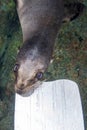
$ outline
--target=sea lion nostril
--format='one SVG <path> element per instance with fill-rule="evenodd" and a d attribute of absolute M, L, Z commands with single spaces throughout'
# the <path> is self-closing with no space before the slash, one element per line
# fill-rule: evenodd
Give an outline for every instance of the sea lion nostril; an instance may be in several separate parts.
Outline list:
<path fill-rule="evenodd" d="M 21 84 L 18 88 L 21 90 L 25 89 L 24 88 L 24 84 Z"/>

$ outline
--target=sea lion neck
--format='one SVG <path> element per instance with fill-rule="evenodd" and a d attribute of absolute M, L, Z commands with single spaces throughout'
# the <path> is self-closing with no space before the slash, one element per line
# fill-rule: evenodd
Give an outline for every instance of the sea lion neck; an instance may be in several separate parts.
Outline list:
<path fill-rule="evenodd" d="M 45 33 L 44 32 L 42 36 L 42 34 L 36 35 L 31 38 L 26 40 L 27 41 L 24 41 L 23 45 L 20 50 L 18 54 L 18 60 L 19 62 L 22 58 L 22 61 L 24 59 L 25 60 L 28 56 L 29 59 L 33 59 L 34 60 L 38 58 L 42 58 L 42 57 L 48 61 L 45 62 L 49 62 L 52 54 L 53 48 L 53 37 L 50 38 L 49 34 L 50 35 L 49 33 L 48 35 Z"/>

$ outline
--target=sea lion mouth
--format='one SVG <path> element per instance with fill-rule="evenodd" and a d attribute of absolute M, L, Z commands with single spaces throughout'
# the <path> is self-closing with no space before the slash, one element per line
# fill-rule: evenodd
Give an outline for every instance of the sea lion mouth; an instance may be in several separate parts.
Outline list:
<path fill-rule="evenodd" d="M 20 95 L 24 97 L 30 96 L 34 91 L 34 87 L 30 88 L 29 87 L 22 89 L 22 90 L 18 88 L 15 88 L 15 92 Z M 28 91 L 26 90 L 29 89 Z"/>
<path fill-rule="evenodd" d="M 21 89 L 22 88 L 18 88 L 15 84 L 15 92 L 24 97 L 30 96 L 34 91 L 36 88 L 40 87 L 43 82 L 41 81 L 39 81 L 30 86 L 28 85 L 25 87 Z"/>

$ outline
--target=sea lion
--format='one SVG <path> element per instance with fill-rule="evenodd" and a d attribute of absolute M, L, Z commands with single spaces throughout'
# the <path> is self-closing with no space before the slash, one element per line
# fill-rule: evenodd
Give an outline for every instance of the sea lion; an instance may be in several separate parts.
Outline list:
<path fill-rule="evenodd" d="M 34 90 L 36 88 L 39 86 L 40 86 L 43 75 L 47 68 L 50 62 L 53 50 L 56 37 L 61 26 L 64 20 L 66 14 L 64 12 L 64 4 L 62 0 L 15 0 L 17 11 L 19 18 L 23 34 L 23 45 L 20 50 L 17 56 L 16 64 L 14 68 L 14 71 L 16 79 L 15 87 L 15 91 L 21 95 L 26 95 L 26 94 L 30 95 Z M 71 19 L 75 14 L 71 16 L 70 17 L 69 19 Z"/>

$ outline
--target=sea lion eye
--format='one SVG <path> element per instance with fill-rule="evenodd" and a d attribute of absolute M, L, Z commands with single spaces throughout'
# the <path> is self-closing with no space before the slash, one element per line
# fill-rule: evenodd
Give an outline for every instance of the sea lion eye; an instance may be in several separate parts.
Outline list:
<path fill-rule="evenodd" d="M 43 73 L 41 72 L 39 72 L 36 74 L 36 78 L 39 80 L 41 80 L 43 77 Z"/>
<path fill-rule="evenodd" d="M 15 72 L 17 72 L 19 68 L 19 64 L 15 64 L 15 66 L 13 70 Z"/>

